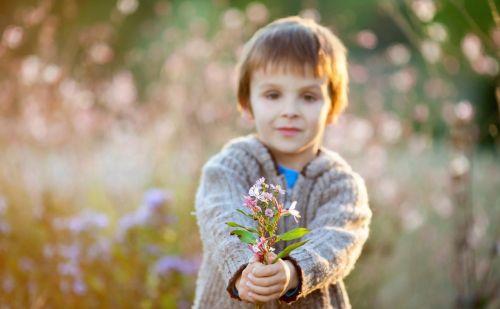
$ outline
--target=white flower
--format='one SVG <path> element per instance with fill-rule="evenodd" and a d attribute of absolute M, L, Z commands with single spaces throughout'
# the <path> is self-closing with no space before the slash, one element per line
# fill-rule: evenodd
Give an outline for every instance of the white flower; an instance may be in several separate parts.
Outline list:
<path fill-rule="evenodd" d="M 260 196 L 259 187 L 258 187 L 254 185 L 254 186 L 251 187 L 248 194 L 249 194 L 249 196 L 257 198 Z"/>
<path fill-rule="evenodd" d="M 295 208 L 297 203 L 295 200 L 290 206 L 288 210 L 288 211 L 294 218 L 297 224 L 298 222 L 297 218 L 301 218 L 301 217 L 298 210 L 295 210 Z"/>

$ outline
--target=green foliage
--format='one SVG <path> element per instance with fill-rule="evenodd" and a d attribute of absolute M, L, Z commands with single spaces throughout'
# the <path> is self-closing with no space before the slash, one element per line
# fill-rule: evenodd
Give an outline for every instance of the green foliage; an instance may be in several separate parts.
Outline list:
<path fill-rule="evenodd" d="M 309 233 L 310 231 L 309 229 L 305 228 L 297 228 L 290 231 L 286 232 L 281 235 L 278 236 L 277 241 L 285 240 L 286 241 L 296 239 L 301 237 Z"/>
<path fill-rule="evenodd" d="M 240 213 L 253 220 L 255 220 L 257 219 L 253 216 L 247 213 L 241 209 L 236 209 L 236 211 L 238 211 Z"/>
<path fill-rule="evenodd" d="M 288 256 L 289 253 L 295 249 L 307 243 L 308 242 L 307 240 L 305 241 L 298 242 L 288 246 L 278 254 L 276 258 L 273 260 L 272 264 L 273 264 L 279 259 Z"/>
<path fill-rule="evenodd" d="M 255 229 L 246 227 L 233 222 L 226 222 L 227 225 L 231 227 L 237 227 L 242 228 L 248 231 L 257 234 L 255 233 L 259 233 Z"/>
<path fill-rule="evenodd" d="M 243 242 L 247 244 L 255 244 L 256 242 L 256 236 L 255 236 L 251 233 L 245 230 L 234 230 L 229 234 L 238 236 L 239 239 Z"/>

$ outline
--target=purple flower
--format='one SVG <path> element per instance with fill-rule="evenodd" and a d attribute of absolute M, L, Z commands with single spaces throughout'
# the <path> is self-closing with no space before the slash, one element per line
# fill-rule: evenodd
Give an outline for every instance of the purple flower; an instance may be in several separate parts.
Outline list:
<path fill-rule="evenodd" d="M 4 197 L 0 196 L 0 215 L 2 215 L 6 213 L 8 205 L 6 199 Z"/>
<path fill-rule="evenodd" d="M 67 276 L 80 277 L 81 273 L 81 271 L 78 265 L 74 262 L 68 261 L 69 262 L 65 262 L 58 265 L 58 270 L 59 274 L 63 276 Z"/>
<path fill-rule="evenodd" d="M 272 199 L 273 197 L 272 193 L 266 192 L 262 194 L 262 197 L 267 201 L 273 200 Z"/>
<path fill-rule="evenodd" d="M 9 293 L 15 288 L 15 282 L 13 277 L 9 275 L 6 276 L 8 277 L 3 278 L 2 287 L 4 291 L 4 292 Z"/>
<path fill-rule="evenodd" d="M 73 290 L 76 294 L 81 295 L 85 294 L 85 293 L 87 290 L 86 284 L 80 279 L 76 279 L 73 284 Z"/>
<path fill-rule="evenodd" d="M 30 271 L 34 270 L 34 266 L 35 266 L 33 262 L 30 258 L 26 257 L 21 257 L 18 262 L 19 264 L 19 268 L 24 272 L 30 272 Z"/>
<path fill-rule="evenodd" d="M 52 222 L 55 229 L 60 230 L 68 230 L 75 234 L 80 234 L 86 232 L 93 232 L 99 229 L 103 229 L 107 227 L 109 223 L 108 217 L 106 214 L 94 212 L 90 210 L 85 210 L 72 217 L 64 218 L 55 218 Z"/>
<path fill-rule="evenodd" d="M 265 215 L 269 217 L 273 217 L 274 213 L 272 209 L 266 209 L 265 214 Z"/>
<path fill-rule="evenodd" d="M 110 256 L 111 248 L 111 244 L 108 238 L 99 238 L 95 240 L 95 242 L 91 245 L 90 245 L 87 251 L 87 256 L 91 259 L 102 259 L 100 260 L 108 259 Z"/>
<path fill-rule="evenodd" d="M 149 190 L 145 193 L 144 203 L 145 207 L 151 212 L 153 212 L 162 207 L 171 199 L 171 193 L 162 189 L 154 188 Z"/>
<path fill-rule="evenodd" d="M 253 197 L 262 201 L 264 201 L 264 198 L 261 192 L 261 191 L 263 184 L 266 185 L 264 182 L 266 178 L 262 177 L 261 178 L 257 180 L 255 184 L 250 188 L 249 193 L 248 191 L 249 196 Z"/>
<path fill-rule="evenodd" d="M 10 233 L 11 229 L 11 227 L 8 222 L 5 222 L 0 219 L 0 235 L 5 234 L 6 234 Z"/>
<path fill-rule="evenodd" d="M 282 195 L 285 194 L 285 190 L 282 189 L 280 185 L 276 185 L 272 187 L 273 190 L 278 193 Z"/>
<path fill-rule="evenodd" d="M 81 247 L 79 243 L 74 243 L 65 245 L 63 244 L 59 245 L 58 250 L 58 254 L 66 259 L 75 261 L 78 260 L 81 254 Z"/>
<path fill-rule="evenodd" d="M 184 274 L 191 274 L 197 271 L 198 267 L 197 264 L 191 261 L 188 261 L 176 256 L 164 256 L 158 260 L 154 266 L 154 272 L 161 275 L 166 274 L 172 271 L 177 271 Z"/>
<path fill-rule="evenodd" d="M 130 213 L 125 215 L 121 218 L 120 219 L 118 223 L 118 237 L 123 239 L 124 235 L 126 235 L 129 230 L 133 229 L 138 226 L 141 226 L 146 220 L 145 215 L 144 217 L 143 212 L 133 212 L 135 213 Z"/>

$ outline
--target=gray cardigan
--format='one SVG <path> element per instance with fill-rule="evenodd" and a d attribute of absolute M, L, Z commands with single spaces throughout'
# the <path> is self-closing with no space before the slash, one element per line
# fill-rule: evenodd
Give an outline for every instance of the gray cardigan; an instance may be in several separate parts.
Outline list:
<path fill-rule="evenodd" d="M 294 199 L 302 217 L 297 224 L 292 217 L 285 217 L 280 220 L 279 233 L 298 227 L 307 227 L 312 231 L 301 239 L 278 243 L 276 252 L 295 242 L 308 239 L 308 243 L 296 249 L 287 258 L 297 267 L 299 278 L 299 292 L 287 300 L 284 295 L 277 301 L 266 303 L 262 308 L 351 308 L 343 281 L 353 268 L 369 235 L 369 227 L 372 215 L 364 182 L 336 152 L 321 147 L 319 154 L 304 167 L 294 187 L 280 200 L 287 208 Z M 234 210 L 242 207 L 243 197 L 258 178 L 265 177 L 267 183 L 279 184 L 286 189 L 285 177 L 278 173 L 276 162 L 269 150 L 255 135 L 251 135 L 236 138 L 228 142 L 219 153 L 210 158 L 204 166 L 195 200 L 195 212 L 203 247 L 203 259 L 197 278 L 195 299 L 193 308 L 254 308 L 254 305 L 241 301 L 237 295 L 233 294 L 233 287 L 238 276 L 243 271 L 252 255 L 251 251 L 235 236 L 230 236 L 231 229 L 223 222 L 232 221 L 248 226 L 255 226 L 254 222 Z"/>

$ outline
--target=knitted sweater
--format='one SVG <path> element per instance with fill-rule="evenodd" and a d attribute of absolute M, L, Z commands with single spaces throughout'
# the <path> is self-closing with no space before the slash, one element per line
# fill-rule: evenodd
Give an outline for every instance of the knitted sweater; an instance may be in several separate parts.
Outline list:
<path fill-rule="evenodd" d="M 278 300 L 267 303 L 262 308 L 351 308 L 343 281 L 353 268 L 369 235 L 369 226 L 372 215 L 364 182 L 336 152 L 321 147 L 318 155 L 304 167 L 292 190 L 280 198 L 287 209 L 292 201 L 297 201 L 296 208 L 302 216 L 297 224 L 291 217 L 282 217 L 277 231 L 281 233 L 299 227 L 308 227 L 312 232 L 299 239 L 277 243 L 276 252 L 283 250 L 287 246 L 298 241 L 309 240 L 306 244 L 292 251 L 286 259 L 290 260 L 296 267 L 299 278 L 299 291 L 289 299 L 283 296 Z M 250 135 L 236 138 L 227 143 L 219 153 L 210 158 L 204 166 L 195 200 L 195 212 L 203 247 L 203 259 L 197 278 L 195 299 L 193 308 L 254 308 L 254 305 L 242 301 L 233 291 L 235 282 L 250 260 L 252 253 L 236 236 L 230 236 L 231 229 L 224 222 L 233 221 L 249 227 L 256 225 L 252 220 L 234 211 L 242 206 L 243 197 L 258 178 L 265 177 L 267 183 L 278 184 L 285 188 L 285 176 L 278 173 L 277 164 L 270 151 L 255 135 Z"/>

